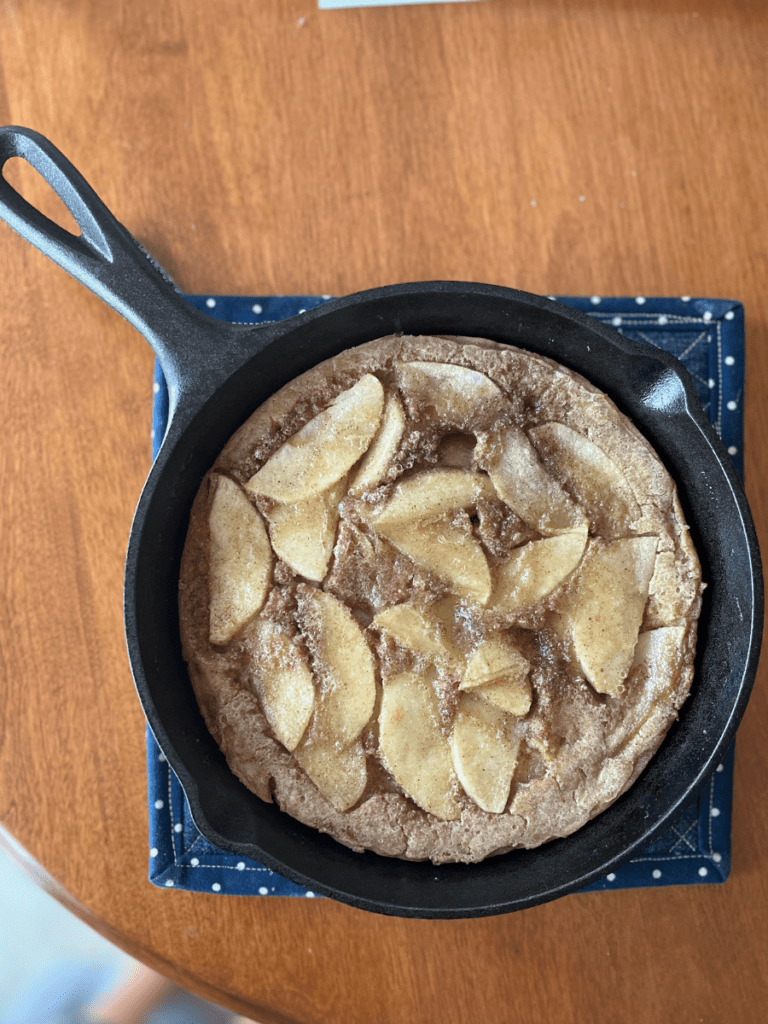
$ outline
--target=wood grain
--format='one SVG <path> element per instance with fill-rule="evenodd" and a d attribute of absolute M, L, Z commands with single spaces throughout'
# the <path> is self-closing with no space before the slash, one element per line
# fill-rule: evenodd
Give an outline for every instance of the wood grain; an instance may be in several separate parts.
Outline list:
<path fill-rule="evenodd" d="M 742 300 L 747 310 L 747 476 L 749 497 L 764 546 L 768 524 L 768 189 L 768 67 L 765 60 L 765 5 L 755 0 L 620 0 L 610 3 L 521 0 L 319 12 L 312 0 L 167 1 L 7 0 L 0 10 L 0 121 L 31 126 L 51 138 L 72 160 L 118 217 L 190 292 L 339 294 L 403 280 L 446 278 L 489 281 L 542 293 L 707 295 Z M 111 939 L 189 988 L 267 1023 L 546 1021 L 556 1024 L 753 1022 L 768 999 L 768 827 L 765 669 L 761 670 L 738 740 L 732 877 L 726 885 L 578 895 L 504 918 L 457 922 L 410 922 L 378 917 L 325 901 L 237 898 L 159 891 L 148 882 L 143 720 L 125 655 L 121 611 L 122 566 L 132 511 L 148 468 L 152 352 L 126 323 L 5 228 L 0 227 L 0 358 L 5 396 L 0 404 L 0 820 L 8 842 L 51 891 Z M 8 173 L 45 211 L 56 209 L 22 167 Z"/>

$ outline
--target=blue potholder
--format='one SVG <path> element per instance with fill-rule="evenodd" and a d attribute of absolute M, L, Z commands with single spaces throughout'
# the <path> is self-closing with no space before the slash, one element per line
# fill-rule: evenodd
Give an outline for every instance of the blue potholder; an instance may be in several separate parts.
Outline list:
<path fill-rule="evenodd" d="M 744 319 L 742 306 L 734 301 L 683 298 L 558 298 L 561 302 L 594 316 L 631 338 L 667 350 L 679 358 L 693 376 L 699 398 L 743 478 L 743 449 Z M 160 887 L 243 895 L 315 896 L 303 887 L 285 879 L 255 861 L 244 859 L 211 845 L 196 829 L 181 786 L 147 727 L 148 783 L 150 838 L 150 881 Z M 725 881 L 730 871 L 730 835 L 734 754 L 732 747 L 696 801 L 689 805 L 672 826 L 639 856 L 584 890 L 683 884 L 717 883 Z M 224 321 L 256 323 L 283 319 L 326 302 L 331 296 L 243 297 L 217 296 L 187 296 L 192 305 Z M 157 451 L 167 423 L 168 399 L 162 372 L 156 364 L 153 417 L 153 454 Z"/>

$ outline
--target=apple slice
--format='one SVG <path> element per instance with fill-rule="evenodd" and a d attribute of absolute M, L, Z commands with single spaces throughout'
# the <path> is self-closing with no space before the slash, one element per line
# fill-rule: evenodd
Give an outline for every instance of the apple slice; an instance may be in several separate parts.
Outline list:
<path fill-rule="evenodd" d="M 616 539 L 603 548 L 593 545 L 584 558 L 579 578 L 566 606 L 566 612 L 570 617 L 574 652 L 585 676 L 597 692 L 614 696 L 620 692 L 631 666 L 647 599 L 656 556 L 657 536 Z"/>
<path fill-rule="evenodd" d="M 632 683 L 635 700 L 634 717 L 638 719 L 647 717 L 654 705 L 666 697 L 675 684 L 684 653 L 686 626 L 670 626 L 650 630 L 640 634 L 634 652 L 631 670 Z M 641 696 L 637 692 L 637 688 L 641 689 Z"/>
<path fill-rule="evenodd" d="M 291 752 L 296 748 L 305 732 L 311 718 L 315 699 L 315 688 L 306 655 L 296 640 L 287 636 L 273 620 L 259 619 L 253 627 L 255 640 L 253 647 L 257 670 L 257 686 L 265 715 L 278 740 Z"/>
<path fill-rule="evenodd" d="M 511 783 L 517 763 L 519 740 L 511 735 L 506 717 L 500 709 L 491 707 L 475 695 L 461 695 L 450 741 L 453 763 L 460 782 L 466 793 L 486 812 L 499 814 L 504 811 L 509 796 Z"/>
<path fill-rule="evenodd" d="M 374 528 L 378 529 L 383 524 L 402 523 L 433 519 L 454 514 L 459 510 L 474 507 L 481 498 L 492 499 L 497 496 L 487 475 L 456 468 L 439 468 L 423 471 L 398 483 L 387 502 L 372 517 Z"/>
<path fill-rule="evenodd" d="M 405 603 L 386 609 L 374 617 L 373 625 L 393 638 L 397 643 L 415 653 L 436 661 L 454 661 L 458 653 L 450 638 L 445 635 L 445 630 L 441 622 L 428 610 L 423 610 L 409 603 Z"/>
<path fill-rule="evenodd" d="M 445 582 L 454 593 L 485 605 L 490 595 L 492 586 L 490 572 L 485 555 L 479 543 L 470 535 L 454 525 L 446 518 L 432 522 L 377 524 L 377 530 L 400 551 L 407 555 L 418 565 L 433 573 Z"/>
<path fill-rule="evenodd" d="M 679 672 L 683 656 L 686 630 L 686 626 L 670 626 L 651 630 L 641 633 L 634 651 L 633 661 L 627 679 L 626 688 L 629 699 L 623 702 L 623 713 L 618 726 L 611 736 L 611 753 L 642 729 L 650 721 L 650 727 L 657 731 L 659 725 L 652 720 L 653 711 L 662 703 L 667 704 L 671 692 L 680 679 Z"/>
<path fill-rule="evenodd" d="M 586 525 L 580 530 L 565 533 L 524 544 L 513 550 L 499 569 L 489 609 L 504 614 L 512 614 L 520 609 L 534 605 L 554 592 L 578 566 L 586 547 L 588 537 Z"/>
<path fill-rule="evenodd" d="M 669 676 L 676 672 L 683 653 L 683 643 L 686 631 L 686 626 L 671 626 L 654 629 L 640 634 L 635 648 L 632 669 L 642 667 L 654 683 L 658 693 L 662 695 L 667 687 L 661 680 L 662 676 Z"/>
<path fill-rule="evenodd" d="M 321 685 L 310 733 L 311 738 L 317 742 L 335 744 L 341 748 L 350 746 L 358 737 L 371 718 L 376 698 L 376 681 L 373 657 L 360 625 L 345 605 L 331 595 L 302 583 L 297 589 L 298 621 L 312 654 L 316 677 Z"/>
<path fill-rule="evenodd" d="M 385 766 L 405 792 L 424 810 L 443 820 L 457 820 L 462 812 L 456 796 L 458 786 L 453 767 L 449 743 L 442 731 L 437 698 L 430 682 L 412 673 L 403 673 L 389 679 L 384 686 L 379 722 L 379 749 Z"/>
<path fill-rule="evenodd" d="M 384 405 L 384 389 L 376 377 L 367 373 L 353 386 L 340 394 L 328 408 L 318 414 L 282 445 L 246 484 L 246 490 L 255 496 L 265 496 L 286 504 L 304 500 L 326 490 L 346 475 L 354 464 L 367 450 L 378 430 Z"/>
<path fill-rule="evenodd" d="M 332 742 L 314 741 L 304 741 L 294 752 L 296 760 L 319 790 L 339 812 L 347 811 L 358 802 L 364 791 L 367 781 L 367 769 L 366 758 L 361 740 L 357 741 L 347 748 L 339 749 Z"/>
<path fill-rule="evenodd" d="M 376 487 L 383 479 L 396 452 L 405 429 L 405 417 L 401 401 L 396 393 L 392 392 L 387 395 L 380 427 L 378 432 L 354 476 L 349 491 L 352 496 L 359 496 Z"/>
<path fill-rule="evenodd" d="M 525 716 L 530 709 L 532 701 L 532 689 L 528 678 L 530 670 L 529 662 L 510 644 L 497 636 L 481 643 L 469 661 L 460 686 L 460 690 L 471 691 L 516 716 Z"/>
<path fill-rule="evenodd" d="M 266 514 L 272 546 L 276 554 L 297 574 L 315 582 L 321 582 L 325 577 L 333 549 L 339 517 L 339 504 L 345 493 L 346 476 L 329 488 L 315 495 L 289 505 L 279 504 L 273 506 Z"/>
<path fill-rule="evenodd" d="M 586 528 L 587 521 L 583 511 L 547 472 L 524 432 L 510 423 L 503 423 L 481 438 L 476 450 L 479 463 L 488 473 L 500 498 L 531 527 L 545 536 Z"/>
<path fill-rule="evenodd" d="M 265 601 L 271 578 L 272 553 L 263 519 L 238 484 L 225 476 L 217 476 L 214 494 L 209 514 L 210 545 L 209 552 L 209 635 L 211 643 L 224 646 L 255 617 Z"/>
<path fill-rule="evenodd" d="M 600 535 L 626 535 L 631 524 L 639 520 L 642 513 L 631 487 L 618 465 L 594 443 L 582 434 L 561 423 L 551 422 L 532 429 L 530 435 L 544 462 L 557 478 L 566 485 L 585 509 L 591 521 L 602 525 L 597 528 Z"/>
<path fill-rule="evenodd" d="M 397 368 L 398 382 L 405 397 L 412 400 L 429 413 L 431 417 L 446 426 L 474 429 L 490 426 L 508 402 L 500 388 L 485 374 L 456 364 L 420 361 L 399 364 Z"/>
<path fill-rule="evenodd" d="M 649 589 L 649 605 L 647 611 L 650 621 L 649 628 L 662 626 L 666 623 L 680 621 L 688 617 L 702 594 L 700 567 L 688 528 L 680 530 L 674 542 L 668 533 L 660 538 L 654 573 Z M 676 491 L 673 495 L 673 515 L 682 519 L 683 515 Z"/>
<path fill-rule="evenodd" d="M 527 678 L 522 680 L 511 678 L 500 677 L 492 681 L 477 687 L 472 692 L 482 697 L 504 711 L 516 717 L 525 717 L 530 710 L 532 703 L 532 691 L 530 682 Z"/>

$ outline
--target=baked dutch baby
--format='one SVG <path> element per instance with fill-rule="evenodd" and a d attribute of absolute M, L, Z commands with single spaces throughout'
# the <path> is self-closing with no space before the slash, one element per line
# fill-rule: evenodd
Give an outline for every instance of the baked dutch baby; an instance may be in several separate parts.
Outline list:
<path fill-rule="evenodd" d="M 233 771 L 256 795 L 356 850 L 412 859 L 472 862 L 517 847 L 529 848 L 575 831 L 632 785 L 661 742 L 691 688 L 702 575 L 673 481 L 649 444 L 608 398 L 584 379 L 550 360 L 510 346 L 474 338 L 393 336 L 350 349 L 304 373 L 262 404 L 231 439 L 204 480 L 193 507 L 180 576 L 180 617 L 183 647 L 200 710 Z"/>

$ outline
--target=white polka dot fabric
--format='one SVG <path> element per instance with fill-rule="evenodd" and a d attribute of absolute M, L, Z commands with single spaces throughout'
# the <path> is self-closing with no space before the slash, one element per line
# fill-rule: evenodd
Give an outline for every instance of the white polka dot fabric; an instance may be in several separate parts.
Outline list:
<path fill-rule="evenodd" d="M 650 298 L 639 294 L 628 298 L 608 298 L 596 294 L 583 298 L 564 297 L 557 300 L 586 312 L 629 337 L 666 350 L 680 358 L 695 380 L 698 397 L 743 478 L 744 311 L 739 302 L 691 298 Z M 148 796 L 150 827 L 149 880 L 157 886 L 226 895 L 315 897 L 315 892 L 282 877 L 257 862 L 220 849 L 208 842 L 195 827 L 181 785 L 147 728 Z M 711 884 L 725 881 L 730 871 L 730 834 L 734 748 L 729 750 L 697 799 L 681 813 L 673 825 L 637 857 L 586 888 L 593 890 L 684 884 Z M 284 319 L 329 301 L 331 296 L 243 297 L 201 295 L 186 298 L 199 309 L 222 320 L 257 323 Z M 155 374 L 152 438 L 155 452 L 164 433 L 168 407 L 167 389 L 158 365 Z"/>

